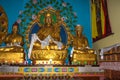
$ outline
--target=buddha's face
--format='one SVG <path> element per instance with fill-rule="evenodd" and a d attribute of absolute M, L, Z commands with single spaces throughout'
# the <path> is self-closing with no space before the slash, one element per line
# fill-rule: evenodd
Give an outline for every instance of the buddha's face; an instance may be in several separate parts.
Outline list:
<path fill-rule="evenodd" d="M 46 16 L 45 23 L 47 26 L 50 26 L 52 23 L 51 13 L 50 15 L 49 12 Z"/>
<path fill-rule="evenodd" d="M 18 29 L 18 27 L 19 26 L 15 25 L 13 27 L 13 33 L 17 33 Z"/>
<path fill-rule="evenodd" d="M 76 26 L 76 34 L 77 36 L 81 36 L 82 35 L 82 31 L 83 31 L 82 27 L 78 26 L 77 28 Z"/>

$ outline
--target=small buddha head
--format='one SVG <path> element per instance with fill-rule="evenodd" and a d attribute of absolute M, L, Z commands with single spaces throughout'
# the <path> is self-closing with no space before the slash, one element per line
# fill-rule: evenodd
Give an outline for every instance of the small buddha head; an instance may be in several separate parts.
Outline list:
<path fill-rule="evenodd" d="M 15 22 L 12 27 L 12 31 L 13 33 L 17 33 L 18 31 L 18 24 L 19 23 Z"/>
<path fill-rule="evenodd" d="M 76 35 L 80 36 L 81 34 L 82 36 L 83 27 L 82 26 L 78 24 L 75 28 L 76 31 Z"/>
<path fill-rule="evenodd" d="M 50 13 L 46 13 L 45 16 L 45 25 L 48 26 L 52 25 L 52 17 Z"/>

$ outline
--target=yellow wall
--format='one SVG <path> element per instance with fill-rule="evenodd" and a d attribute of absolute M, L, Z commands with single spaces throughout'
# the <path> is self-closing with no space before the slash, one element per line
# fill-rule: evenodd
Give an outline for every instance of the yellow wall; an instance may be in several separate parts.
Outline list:
<path fill-rule="evenodd" d="M 98 41 L 93 43 L 93 49 L 97 50 L 97 51 L 102 48 L 110 46 L 115 44 L 120 43 L 120 0 L 107 0 L 108 4 L 108 12 L 110 20 L 110 24 L 111 24 L 112 31 L 114 34 L 102 39 Z"/>

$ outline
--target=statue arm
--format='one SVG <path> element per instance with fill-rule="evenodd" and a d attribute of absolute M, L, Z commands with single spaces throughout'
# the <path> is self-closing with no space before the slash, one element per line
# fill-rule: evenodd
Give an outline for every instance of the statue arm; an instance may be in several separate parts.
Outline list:
<path fill-rule="evenodd" d="M 12 44 L 11 39 L 12 39 L 10 34 L 8 34 L 3 41 L 5 42 L 6 46 L 12 46 Z"/>
<path fill-rule="evenodd" d="M 89 48 L 88 40 L 85 36 L 85 47 L 88 48 Z"/>
<path fill-rule="evenodd" d="M 73 41 L 74 37 L 69 31 L 68 34 L 68 45 L 72 44 L 73 46 Z"/>

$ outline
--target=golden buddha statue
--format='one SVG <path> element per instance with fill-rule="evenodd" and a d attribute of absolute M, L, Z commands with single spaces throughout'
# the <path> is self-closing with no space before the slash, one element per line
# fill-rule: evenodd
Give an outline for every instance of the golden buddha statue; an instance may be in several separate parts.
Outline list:
<path fill-rule="evenodd" d="M 23 38 L 18 32 L 18 23 L 14 23 L 16 24 L 13 24 L 12 30 L 13 29 L 12 33 L 7 35 L 4 40 L 4 41 L 6 45 L 6 47 L 1 47 L 0 50 L 0 63 L 17 63 L 15 64 L 19 63 L 23 63 L 24 59 L 24 51 L 22 45 L 23 47 Z"/>
<path fill-rule="evenodd" d="M 60 33 L 59 35 L 60 31 L 60 26 L 59 28 L 60 24 L 53 24 L 51 14 L 49 13 L 48 12 L 45 16 L 45 23 L 42 27 L 37 34 L 40 39 L 43 40 L 47 37 L 48 37 L 49 34 L 53 39 L 56 39 L 56 41 L 60 41 Z"/>
<path fill-rule="evenodd" d="M 45 14 L 44 24 L 41 27 L 40 25 L 40 30 L 36 33 L 38 34 L 32 34 L 35 36 L 31 38 L 35 40 L 36 39 L 37 39 L 33 45 L 33 49 L 32 50 L 30 46 L 29 53 L 31 49 L 31 53 L 28 54 L 28 57 L 32 59 L 30 60 L 33 60 L 33 63 L 36 64 L 64 64 L 65 58 L 66 60 L 67 52 L 67 51 L 64 44 L 61 42 L 60 29 L 60 25 L 63 25 L 61 24 L 60 23 L 58 19 L 58 22 L 54 23 L 53 22 L 52 15 L 49 10 L 48 8 L 48 10 Z M 32 43 L 32 40 L 31 41 Z"/>
<path fill-rule="evenodd" d="M 72 58 L 72 62 L 74 63 L 78 62 L 78 63 L 82 62 L 80 63 L 83 64 L 86 62 L 91 62 L 90 64 L 92 64 L 92 62 L 97 61 L 96 60 L 96 54 L 94 54 L 94 50 L 89 48 L 88 41 L 86 37 L 82 34 L 83 29 L 82 26 L 78 25 L 76 27 L 76 36 L 73 36 L 72 45 L 74 49 L 73 52 L 72 56 L 73 54 Z"/>

